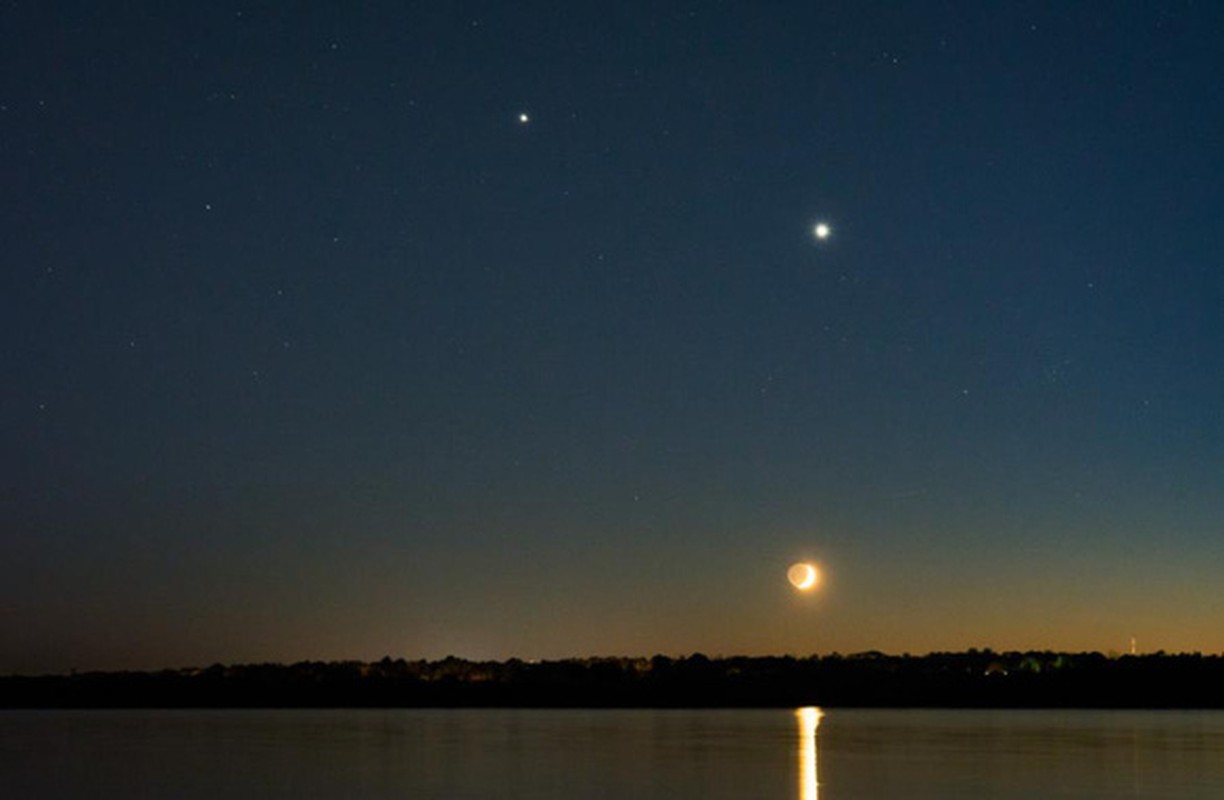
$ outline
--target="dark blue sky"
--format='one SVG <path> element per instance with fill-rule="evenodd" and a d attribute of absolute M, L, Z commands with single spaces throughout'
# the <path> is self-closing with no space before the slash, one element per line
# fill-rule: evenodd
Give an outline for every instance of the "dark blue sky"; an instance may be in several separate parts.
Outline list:
<path fill-rule="evenodd" d="M 0 671 L 358 657 L 810 652 L 1030 647 L 1224 649 L 1224 223 L 1224 9 L 1213 3 L 396 3 L 324 4 L 7 2 L 0 12 L 0 310 L 5 391 L 0 396 Z M 796 558 L 818 558 L 829 580 L 818 596 L 794 598 L 783 575 Z"/>

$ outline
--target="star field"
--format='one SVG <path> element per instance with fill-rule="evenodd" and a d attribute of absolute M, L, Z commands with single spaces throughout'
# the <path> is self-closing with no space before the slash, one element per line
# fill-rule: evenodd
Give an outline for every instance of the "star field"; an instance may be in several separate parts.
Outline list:
<path fill-rule="evenodd" d="M 354 7 L 171 3 L 149 8 L 10 2 L 0 11 L 0 322 L 4 335 L 0 430 L 0 672 L 330 658 L 710 654 L 995 648 L 1123 649 L 1132 635 L 1151 649 L 1221 651 L 1224 406 L 1224 263 L 1222 11 L 1208 4 L 1163 1 L 1132 8 L 913 4 L 585 4 L 371 3 Z M 821 591 L 797 599 L 784 578 L 790 563 L 819 562 Z"/>

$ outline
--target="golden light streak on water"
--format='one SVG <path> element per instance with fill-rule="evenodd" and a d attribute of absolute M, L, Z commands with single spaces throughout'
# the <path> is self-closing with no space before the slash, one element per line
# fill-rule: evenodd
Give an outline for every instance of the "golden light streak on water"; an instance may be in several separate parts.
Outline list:
<path fill-rule="evenodd" d="M 820 720 L 824 713 L 817 707 L 803 707 L 796 710 L 795 714 L 799 729 L 799 800 L 819 800 L 818 764 L 817 759 L 817 733 Z"/>

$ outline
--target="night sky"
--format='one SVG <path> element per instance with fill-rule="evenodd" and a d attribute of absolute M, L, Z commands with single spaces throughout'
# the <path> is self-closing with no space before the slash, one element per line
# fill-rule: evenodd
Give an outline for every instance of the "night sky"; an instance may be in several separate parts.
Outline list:
<path fill-rule="evenodd" d="M 239 661 L 400 657 L 541 658 L 594 655 L 922 652 L 973 647 L 1117 650 L 1224 651 L 1224 5 L 1210 2 L 115 3 L 10 1 L 0 15 L 0 672 L 200 665 Z M 821 591 L 801 596 L 786 581 L 787 566 L 805 557 L 824 566 Z"/>

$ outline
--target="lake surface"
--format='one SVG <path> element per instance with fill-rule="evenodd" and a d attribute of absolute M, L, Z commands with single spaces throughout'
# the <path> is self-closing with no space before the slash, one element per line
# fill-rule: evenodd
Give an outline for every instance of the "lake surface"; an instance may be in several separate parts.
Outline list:
<path fill-rule="evenodd" d="M 0 785 L 6 798 L 412 798 L 794 798 L 798 800 L 1001 798 L 1224 798 L 1224 712 L 829 710 L 504 710 L 0 711 Z"/>

